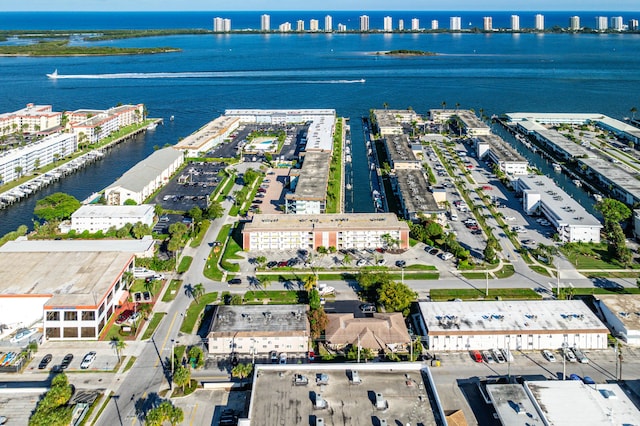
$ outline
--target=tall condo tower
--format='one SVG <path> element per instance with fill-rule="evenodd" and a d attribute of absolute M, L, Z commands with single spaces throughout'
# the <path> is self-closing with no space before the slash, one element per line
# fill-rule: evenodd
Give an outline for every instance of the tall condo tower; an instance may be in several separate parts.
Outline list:
<path fill-rule="evenodd" d="M 331 15 L 327 15 L 326 17 L 325 15 L 324 28 L 325 32 L 333 32 L 332 17 Z"/>
<path fill-rule="evenodd" d="M 296 31 L 300 32 L 305 31 L 305 25 L 304 20 L 297 20 Z"/>
<path fill-rule="evenodd" d="M 624 28 L 623 20 L 622 16 L 618 16 L 614 17 L 611 17 L 610 21 L 610 25 L 611 29 L 618 31 L 622 31 Z"/>
<path fill-rule="evenodd" d="M 606 31 L 608 28 L 608 20 L 606 16 L 598 16 L 594 19 L 596 19 L 596 30 L 601 31 Z"/>
<path fill-rule="evenodd" d="M 540 14 L 536 14 L 535 17 L 535 30 L 540 31 L 544 31 L 544 15 Z"/>
<path fill-rule="evenodd" d="M 413 18 L 411 22 L 411 29 L 414 31 L 418 31 L 420 28 L 420 23 L 418 18 Z"/>
<path fill-rule="evenodd" d="M 360 31 L 367 32 L 365 31 L 369 31 L 369 16 L 365 15 L 361 15 L 359 19 L 360 19 Z"/>
<path fill-rule="evenodd" d="M 310 31 L 315 32 L 319 31 L 319 21 L 316 19 L 311 19 L 310 21 L 310 25 L 309 27 Z"/>
<path fill-rule="evenodd" d="M 520 31 L 520 19 L 519 15 L 511 15 L 511 30 L 514 31 Z"/>
<path fill-rule="evenodd" d="M 486 31 L 491 31 L 493 30 L 492 21 L 492 17 L 483 17 L 483 30 Z"/>
<path fill-rule="evenodd" d="M 461 30 L 461 17 L 450 17 L 450 30 L 455 31 L 457 31 Z"/>
<path fill-rule="evenodd" d="M 439 28 L 439 24 L 438 20 L 432 20 L 431 23 L 431 30 L 438 30 Z"/>
<path fill-rule="evenodd" d="M 393 20 L 391 16 L 385 16 L 383 22 L 383 29 L 385 32 L 389 32 L 393 31 Z"/>
<path fill-rule="evenodd" d="M 263 14 L 261 17 L 261 31 L 270 31 L 270 15 L 266 14 Z"/>
<path fill-rule="evenodd" d="M 578 31 L 581 29 L 580 22 L 580 17 L 578 16 L 573 16 L 570 18 L 570 22 L 569 29 L 573 31 Z"/>

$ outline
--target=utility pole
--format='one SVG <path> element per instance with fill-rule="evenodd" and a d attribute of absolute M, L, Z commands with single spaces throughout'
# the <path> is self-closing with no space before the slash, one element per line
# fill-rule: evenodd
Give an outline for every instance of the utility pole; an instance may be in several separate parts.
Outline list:
<path fill-rule="evenodd" d="M 489 289 L 488 272 L 488 264 L 485 270 L 486 285 L 485 292 L 485 297 L 488 297 L 489 293 Z"/>

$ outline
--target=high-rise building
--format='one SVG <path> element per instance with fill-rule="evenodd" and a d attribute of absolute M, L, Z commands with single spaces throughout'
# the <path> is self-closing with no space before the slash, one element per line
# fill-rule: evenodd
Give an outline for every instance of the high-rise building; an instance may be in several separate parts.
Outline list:
<path fill-rule="evenodd" d="M 385 32 L 389 32 L 393 31 L 393 20 L 391 16 L 385 16 L 383 22 L 383 29 Z"/>
<path fill-rule="evenodd" d="M 261 31 L 270 31 L 270 15 L 266 14 L 263 14 L 261 17 Z"/>
<path fill-rule="evenodd" d="M 313 32 L 315 32 L 319 31 L 319 21 L 316 19 L 311 19 L 310 21 L 309 30 Z"/>
<path fill-rule="evenodd" d="M 361 15 L 359 19 L 360 23 L 360 31 L 364 32 L 369 31 L 369 16 L 365 15 Z"/>
<path fill-rule="evenodd" d="M 492 17 L 483 17 L 483 30 L 486 31 L 491 31 L 493 30 L 492 23 Z"/>
<path fill-rule="evenodd" d="M 601 31 L 606 31 L 608 28 L 608 20 L 606 16 L 598 16 L 594 19 L 596 19 L 596 30 Z"/>
<path fill-rule="evenodd" d="M 639 27 L 639 23 L 638 19 L 630 19 L 628 22 L 628 30 L 631 31 L 638 31 Z"/>
<path fill-rule="evenodd" d="M 223 32 L 224 30 L 224 19 L 220 17 L 215 17 L 213 20 L 213 31 L 216 32 Z"/>
<path fill-rule="evenodd" d="M 624 25 L 622 16 L 618 16 L 616 17 L 611 17 L 610 22 L 610 28 L 616 31 L 621 31 L 624 29 Z"/>
<path fill-rule="evenodd" d="M 570 18 L 570 22 L 569 29 L 572 31 L 579 31 L 581 28 L 580 21 L 580 17 L 578 16 L 573 16 Z"/>
<path fill-rule="evenodd" d="M 413 18 L 411 22 L 411 29 L 414 31 L 418 31 L 420 28 L 420 23 L 418 18 Z"/>
<path fill-rule="evenodd" d="M 403 19 L 399 19 L 398 22 L 398 30 L 400 31 L 404 31 L 404 21 Z"/>
<path fill-rule="evenodd" d="M 535 17 L 535 30 L 540 31 L 544 31 L 544 15 L 540 14 L 536 14 Z"/>
<path fill-rule="evenodd" d="M 511 15 L 511 30 L 514 31 L 520 31 L 520 17 L 517 15 Z"/>
<path fill-rule="evenodd" d="M 332 17 L 331 15 L 327 15 L 326 17 L 325 15 L 324 31 L 327 32 L 332 32 L 333 30 Z"/>
<path fill-rule="evenodd" d="M 450 17 L 450 30 L 455 31 L 457 31 L 461 30 L 461 17 Z"/>
<path fill-rule="evenodd" d="M 231 19 L 227 18 L 226 17 L 223 21 L 223 28 L 224 32 L 230 32 L 231 30 Z"/>
<path fill-rule="evenodd" d="M 432 20 L 431 23 L 431 29 L 434 30 L 438 30 L 439 28 L 439 24 L 438 20 Z"/>
<path fill-rule="evenodd" d="M 347 26 L 345 24 L 339 23 L 338 26 L 337 31 L 340 32 L 346 32 L 347 30 Z"/>
<path fill-rule="evenodd" d="M 289 22 L 285 22 L 279 25 L 279 31 L 282 32 L 290 32 L 292 29 L 291 23 Z"/>
<path fill-rule="evenodd" d="M 300 32 L 305 31 L 305 25 L 304 20 L 298 20 L 297 23 L 296 27 L 296 31 Z"/>

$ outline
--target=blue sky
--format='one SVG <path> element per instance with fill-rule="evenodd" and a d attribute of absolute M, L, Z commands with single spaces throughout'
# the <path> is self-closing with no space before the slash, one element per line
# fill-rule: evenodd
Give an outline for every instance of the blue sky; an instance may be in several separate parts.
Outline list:
<path fill-rule="evenodd" d="M 244 0 L 233 2 L 218 0 L 101 0 L 0 0 L 0 11 L 131 11 L 135 10 L 150 11 L 173 11 L 180 10 L 199 11 L 221 11 L 240 10 L 259 11 L 282 10 L 354 10 L 358 11 L 377 10 L 444 10 L 448 11 L 463 10 L 545 11 L 640 11 L 640 0 L 458 0 L 449 0 L 445 2 L 438 0 L 404 0 L 397 2 L 391 2 L 387 0 L 346 1 L 342 0 L 309 0 L 305 1 L 295 0 Z"/>

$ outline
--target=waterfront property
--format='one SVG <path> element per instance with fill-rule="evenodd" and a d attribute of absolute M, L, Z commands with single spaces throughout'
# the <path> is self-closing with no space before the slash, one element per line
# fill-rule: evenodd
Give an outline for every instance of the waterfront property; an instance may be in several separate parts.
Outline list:
<path fill-rule="evenodd" d="M 407 127 L 411 128 L 412 124 L 422 120 L 414 110 L 383 110 L 377 109 L 373 111 L 373 115 L 378 132 L 381 137 L 384 137 L 392 135 L 402 135 Z"/>
<path fill-rule="evenodd" d="M 211 322 L 207 336 L 208 342 L 209 356 L 228 356 L 232 354 L 257 358 L 267 358 L 270 353 L 285 354 L 283 358 L 298 356 L 306 356 L 309 348 L 310 328 L 307 318 L 308 305 L 271 305 L 267 307 L 260 305 L 215 305 Z"/>
<path fill-rule="evenodd" d="M 184 153 L 169 147 L 154 152 L 150 156 L 138 163 L 115 182 L 104 190 L 104 195 L 109 205 L 123 205 L 128 200 L 133 200 L 136 204 L 140 204 L 156 190 L 168 182 L 173 173 L 184 163 Z"/>
<path fill-rule="evenodd" d="M 443 124 L 452 119 L 456 120 L 461 132 L 470 137 L 484 136 L 492 134 L 489 126 L 481 120 L 470 110 L 448 109 L 430 109 L 429 114 L 430 120 L 437 124 Z"/>
<path fill-rule="evenodd" d="M 331 157 L 331 152 L 308 152 L 301 157 L 302 165 L 300 169 L 291 169 L 289 179 L 291 191 L 285 194 L 285 213 L 298 215 L 307 214 L 317 214 L 326 213 L 327 195 Z"/>
<path fill-rule="evenodd" d="M 495 164 L 499 170 L 505 174 L 507 178 L 512 180 L 517 178 L 517 176 L 528 174 L 528 161 L 500 137 L 494 134 L 477 136 L 473 138 L 475 150 L 479 159 L 486 159 Z"/>
<path fill-rule="evenodd" d="M 110 108 L 106 110 L 86 110 L 86 109 L 65 113 L 69 120 L 67 124 L 68 129 L 75 134 L 80 143 L 86 142 L 90 144 L 95 143 L 124 127 L 136 123 L 140 123 L 145 119 L 144 114 L 144 104 L 137 104 L 135 105 L 122 105 Z"/>
<path fill-rule="evenodd" d="M 600 242 L 600 233 L 603 225 L 581 205 L 555 184 L 553 180 L 545 176 L 539 175 L 520 176 L 516 183 L 516 190 L 523 193 L 522 203 L 525 213 L 536 216 L 541 215 L 547 218 L 554 228 L 562 242 Z"/>
<path fill-rule="evenodd" d="M 389 247 L 391 242 L 401 249 L 409 249 L 409 228 L 407 224 L 398 220 L 396 214 L 389 214 L 354 213 L 352 214 L 324 214 L 300 216 L 296 215 L 254 215 L 251 222 L 245 223 L 243 230 L 243 249 L 247 251 L 272 250 L 309 249 L 314 250 L 321 246 L 326 247 L 334 247 L 338 249 L 357 249 Z"/>
<path fill-rule="evenodd" d="M 197 157 L 205 153 L 224 141 L 232 132 L 238 128 L 240 121 L 239 117 L 220 116 L 177 143 L 173 149 L 184 150 L 188 157 Z"/>
<path fill-rule="evenodd" d="M 239 424 L 245 424 L 271 426 L 275 424 L 290 425 L 298 424 L 331 425 L 341 424 L 354 426 L 377 425 L 415 425 L 432 426 L 444 424 L 444 414 L 430 370 L 419 363 L 373 363 L 365 364 L 343 363 L 284 365 L 255 365 L 251 397 L 247 419 L 241 419 Z"/>
<path fill-rule="evenodd" d="M 585 349 L 606 349 L 608 329 L 588 307 L 585 303 L 579 300 L 539 300 L 537 301 L 490 301 L 468 302 L 419 302 L 422 332 L 426 336 L 430 350 L 438 351 L 461 351 L 506 348 L 523 351 L 560 348 L 564 344 Z"/>
<path fill-rule="evenodd" d="M 637 347 L 640 346 L 640 295 L 612 294 L 610 295 L 597 295 L 596 303 L 603 315 L 605 322 L 613 335 L 622 339 L 628 345 Z"/>
<path fill-rule="evenodd" d="M 48 134 L 52 131 L 59 131 L 63 113 L 52 111 L 52 105 L 37 105 L 30 103 L 24 108 L 11 112 L 0 114 L 0 136 L 9 135 L 18 132 L 21 134 L 26 133 Z"/>
<path fill-rule="evenodd" d="M 362 318 L 356 318 L 353 313 L 327 314 L 328 322 L 325 332 L 326 344 L 334 350 L 343 350 L 350 346 L 370 349 L 376 353 L 402 352 L 407 351 L 411 342 L 404 319 L 400 312 L 393 313 L 374 313 L 370 316 Z"/>
<path fill-rule="evenodd" d="M 152 226 L 155 214 L 153 205 L 146 204 L 133 206 L 129 205 L 122 206 L 116 205 L 107 205 L 89 204 L 82 206 L 72 214 L 70 229 L 80 233 L 86 231 L 93 233 L 100 231 L 106 232 L 111 228 L 119 229 L 128 224 L 132 224 L 141 223 L 145 225 Z"/>
<path fill-rule="evenodd" d="M 392 187 L 400 203 L 401 213 L 404 218 L 415 222 L 419 221 L 422 215 L 435 215 L 443 217 L 446 212 L 445 206 L 437 204 L 431 189 L 428 185 L 426 176 L 421 170 L 403 169 L 399 169 L 391 177 Z"/>

